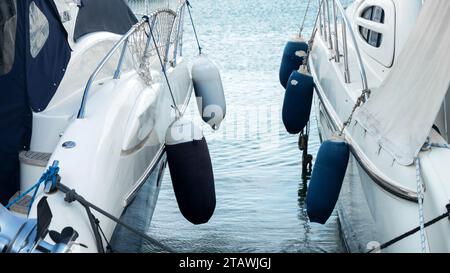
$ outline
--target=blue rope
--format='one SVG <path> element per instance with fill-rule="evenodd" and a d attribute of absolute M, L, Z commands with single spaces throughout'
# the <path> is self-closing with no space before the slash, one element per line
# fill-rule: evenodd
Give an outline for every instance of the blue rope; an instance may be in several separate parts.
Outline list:
<path fill-rule="evenodd" d="M 54 161 L 52 165 L 48 169 L 35 184 L 28 189 L 6 205 L 7 210 L 8 209 L 19 201 L 25 196 L 34 190 L 31 201 L 28 207 L 28 214 L 29 214 L 33 203 L 34 203 L 38 190 L 41 184 L 45 183 L 46 187 L 48 182 L 51 182 L 51 186 L 50 189 L 56 188 L 57 179 L 57 175 L 59 171 L 59 167 L 58 166 L 59 162 L 58 161 Z"/>

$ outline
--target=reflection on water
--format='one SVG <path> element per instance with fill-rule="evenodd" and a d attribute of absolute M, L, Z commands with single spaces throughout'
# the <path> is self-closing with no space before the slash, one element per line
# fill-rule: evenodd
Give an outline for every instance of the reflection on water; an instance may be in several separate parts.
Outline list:
<path fill-rule="evenodd" d="M 284 0 L 280 1 L 258 0 L 253 1 L 233 0 L 224 1 L 192 0 L 194 18 L 205 53 L 218 64 L 222 74 L 228 107 L 226 120 L 218 132 L 212 132 L 210 128 L 204 127 L 213 162 L 216 182 L 217 206 L 215 214 L 207 225 L 194 226 L 185 220 L 179 212 L 173 191 L 169 174 L 167 169 L 153 219 L 148 232 L 152 236 L 182 252 L 339 252 L 344 251 L 339 234 L 337 216 L 333 216 L 325 226 L 309 224 L 305 209 L 306 186 L 301 177 L 301 153 L 298 148 L 298 137 L 289 135 L 284 130 L 281 120 L 281 109 L 284 92 L 278 81 L 278 69 L 285 41 L 297 31 L 306 3 L 296 0 Z M 196 56 L 193 33 L 187 19 L 183 55 Z M 315 118 L 312 117 L 309 152 L 315 156 L 319 145 Z M 200 123 L 194 98 L 192 99 L 187 114 Z M 144 244 L 141 251 L 148 252 L 157 250 Z M 314 17 L 311 13 L 306 27 L 311 29 Z"/>

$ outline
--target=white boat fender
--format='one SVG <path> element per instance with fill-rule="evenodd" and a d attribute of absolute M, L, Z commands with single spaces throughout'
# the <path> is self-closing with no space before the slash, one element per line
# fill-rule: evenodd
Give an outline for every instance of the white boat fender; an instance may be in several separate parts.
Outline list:
<path fill-rule="evenodd" d="M 169 168 L 175 194 L 179 208 L 182 214 L 187 220 L 196 225 L 207 223 L 213 215 L 216 204 L 216 199 L 213 170 L 208 146 L 203 134 L 202 130 L 191 121 L 183 117 L 176 121 L 170 126 L 166 135 L 166 149 Z"/>
<path fill-rule="evenodd" d="M 214 130 L 217 130 L 224 119 L 226 115 L 226 103 L 223 86 L 219 70 L 218 70 L 217 66 L 204 55 L 200 55 L 193 61 L 192 72 L 192 77 L 195 94 L 197 98 L 197 105 L 201 116 L 204 122 L 208 123 Z"/>
<path fill-rule="evenodd" d="M 311 112 L 314 88 L 315 85 L 312 76 L 307 72 L 306 67 L 302 66 L 300 70 L 292 72 L 292 73 L 289 79 L 285 94 L 282 112 L 282 120 L 287 131 L 292 134 L 299 134 L 305 127 L 309 120 Z"/>
<path fill-rule="evenodd" d="M 341 189 L 347 168 L 349 159 L 349 145 L 343 137 L 336 136 L 324 142 L 323 142 L 318 152 L 313 170 L 311 180 L 307 192 L 306 202 L 307 206 L 307 213 L 311 222 L 325 224 L 331 215 L 337 202 Z"/>
<path fill-rule="evenodd" d="M 288 84 L 288 80 L 292 72 L 299 69 L 299 68 L 303 63 L 304 58 L 307 57 L 308 48 L 308 44 L 305 42 L 303 38 L 296 36 L 287 42 L 285 46 L 280 67 L 279 76 L 280 82 L 283 87 L 286 88 Z"/>

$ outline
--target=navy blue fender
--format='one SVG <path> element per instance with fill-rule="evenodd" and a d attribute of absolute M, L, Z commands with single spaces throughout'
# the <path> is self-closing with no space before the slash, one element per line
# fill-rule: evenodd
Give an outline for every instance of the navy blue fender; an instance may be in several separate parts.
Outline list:
<path fill-rule="evenodd" d="M 345 140 L 339 137 L 323 142 L 318 152 L 307 194 L 307 200 L 306 200 L 308 216 L 311 222 L 325 224 L 333 212 L 339 196 L 347 168 L 349 159 L 349 146 Z"/>
<path fill-rule="evenodd" d="M 298 134 L 303 130 L 308 123 L 311 111 L 314 88 L 314 82 L 311 76 L 297 71 L 293 71 L 289 79 L 284 99 L 282 114 L 282 120 L 287 131 L 291 134 Z"/>
<path fill-rule="evenodd" d="M 284 49 L 282 60 L 280 67 L 279 75 L 280 83 L 286 89 L 288 80 L 292 72 L 299 69 L 299 68 L 303 63 L 302 50 L 305 56 L 308 50 L 308 44 L 300 39 L 298 40 L 292 40 L 287 42 Z"/>

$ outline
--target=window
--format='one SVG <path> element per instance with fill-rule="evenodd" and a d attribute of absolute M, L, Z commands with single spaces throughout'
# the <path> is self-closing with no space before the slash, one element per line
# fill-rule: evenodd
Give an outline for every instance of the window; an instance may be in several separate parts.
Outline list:
<path fill-rule="evenodd" d="M 30 5 L 29 12 L 30 46 L 30 52 L 33 58 L 37 56 L 45 44 L 48 38 L 49 34 L 49 24 L 47 19 L 43 13 L 35 3 L 33 0 Z"/>
<path fill-rule="evenodd" d="M 15 49 L 15 44 L 17 21 L 17 7 L 16 0 L 1 0 L 0 3 L 0 76 L 8 74 L 11 70 L 14 63 Z"/>
<path fill-rule="evenodd" d="M 364 27 L 360 26 L 359 31 L 361 35 L 366 42 L 372 46 L 377 48 L 381 46 L 382 40 L 382 34 Z M 385 15 L 384 10 L 380 7 L 376 6 L 372 6 L 364 10 L 361 17 L 367 20 L 369 20 L 378 23 L 384 24 Z"/>

